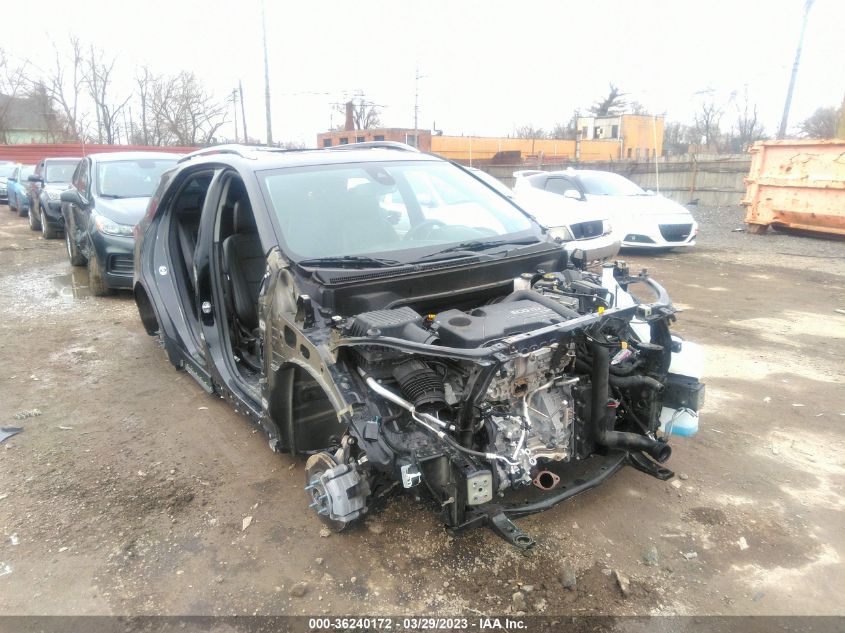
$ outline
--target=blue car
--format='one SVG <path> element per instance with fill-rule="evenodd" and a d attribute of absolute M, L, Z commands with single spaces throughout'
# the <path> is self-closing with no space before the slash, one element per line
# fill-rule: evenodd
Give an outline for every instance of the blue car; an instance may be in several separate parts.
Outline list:
<path fill-rule="evenodd" d="M 8 204 L 10 211 L 18 213 L 20 217 L 25 217 L 28 213 L 30 208 L 29 185 L 28 176 L 34 173 L 35 165 L 25 165 L 17 164 L 13 170 L 11 175 L 7 177 L 7 186 Z"/>
<path fill-rule="evenodd" d="M 13 173 L 16 163 L 9 161 L 2 161 L 0 164 L 0 204 L 8 204 L 7 183 L 8 178 Z"/>

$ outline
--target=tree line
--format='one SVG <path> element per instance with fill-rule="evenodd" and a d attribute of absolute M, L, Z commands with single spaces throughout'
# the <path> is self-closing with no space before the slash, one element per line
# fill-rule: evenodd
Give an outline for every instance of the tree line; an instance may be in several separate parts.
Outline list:
<path fill-rule="evenodd" d="M 220 128 L 227 122 L 228 101 L 215 98 L 192 71 L 157 74 L 146 66 L 137 69 L 131 84 L 125 82 L 125 76 L 118 76 L 118 56 L 109 56 L 102 50 L 71 37 L 64 47 L 54 46 L 54 63 L 49 69 L 39 69 L 27 60 L 15 60 L 0 48 L 0 95 L 6 95 L 0 102 L 0 142 L 8 142 L 16 104 L 24 104 L 26 110 L 37 116 L 48 142 L 75 141 L 106 144 L 133 144 L 155 146 L 199 146 L 213 143 Z"/>

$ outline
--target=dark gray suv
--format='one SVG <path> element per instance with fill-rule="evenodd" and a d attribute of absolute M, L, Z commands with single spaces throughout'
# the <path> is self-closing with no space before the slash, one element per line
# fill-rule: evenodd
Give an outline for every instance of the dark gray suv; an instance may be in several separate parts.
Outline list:
<path fill-rule="evenodd" d="M 535 542 L 511 520 L 552 506 L 596 485 L 627 465 L 664 480 L 673 474 L 662 465 L 672 453 L 659 428 L 663 409 L 697 412 L 703 388 L 696 378 L 670 374 L 669 365 L 683 345 L 668 331 L 675 311 L 664 289 L 644 274 L 632 276 L 621 262 L 591 273 L 572 265 L 565 250 L 512 201 L 458 165 L 402 145 L 380 142 L 298 152 L 231 146 L 196 151 L 164 175 L 137 230 L 134 293 L 145 330 L 159 337 L 173 365 L 188 372 L 207 392 L 221 395 L 267 433 L 271 449 L 305 456 L 305 498 L 320 519 L 337 531 L 364 515 L 377 497 L 403 489 L 428 498 L 452 531 L 485 524 L 519 548 Z M 645 284 L 656 295 L 652 303 L 639 303 L 626 292 L 629 284 Z"/>

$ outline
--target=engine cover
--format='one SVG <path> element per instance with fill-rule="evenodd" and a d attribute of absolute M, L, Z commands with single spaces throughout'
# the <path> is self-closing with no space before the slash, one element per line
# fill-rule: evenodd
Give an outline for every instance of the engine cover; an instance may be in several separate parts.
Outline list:
<path fill-rule="evenodd" d="M 441 344 L 445 346 L 465 348 L 473 348 L 481 346 L 487 342 L 502 338 L 507 336 L 558 323 L 564 320 L 562 316 L 543 305 L 530 300 L 519 300 L 510 302 L 486 305 L 475 309 L 470 312 L 463 312 L 459 310 L 449 310 L 438 314 L 434 323 Z"/>

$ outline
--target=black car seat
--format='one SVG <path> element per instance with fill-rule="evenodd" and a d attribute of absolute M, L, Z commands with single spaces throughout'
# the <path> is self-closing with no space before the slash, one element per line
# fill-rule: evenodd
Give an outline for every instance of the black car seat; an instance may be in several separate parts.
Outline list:
<path fill-rule="evenodd" d="M 247 200 L 239 200 L 234 203 L 233 215 L 234 233 L 223 241 L 223 268 L 229 282 L 229 293 L 236 318 L 240 326 L 250 334 L 258 328 L 258 297 L 262 280 L 266 269 L 266 262 L 258 234 L 253 212 Z"/>

